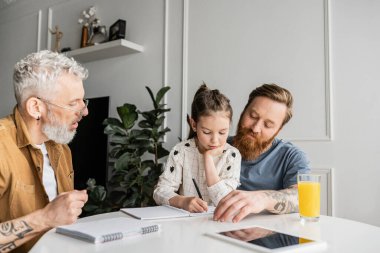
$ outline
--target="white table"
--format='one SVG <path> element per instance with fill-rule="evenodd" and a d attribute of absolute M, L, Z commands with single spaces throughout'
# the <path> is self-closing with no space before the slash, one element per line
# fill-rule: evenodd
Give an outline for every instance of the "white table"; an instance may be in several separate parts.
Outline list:
<path fill-rule="evenodd" d="M 360 253 L 380 252 L 380 227 L 373 226 L 366 224 L 339 218 L 326 216 L 322 216 L 319 222 L 307 223 L 302 225 L 299 220 L 298 214 L 280 215 L 269 215 L 252 215 L 237 223 L 224 222 L 226 223 L 213 222 L 212 217 L 200 217 L 182 218 L 163 220 L 156 220 L 155 222 L 161 224 L 161 232 L 137 237 L 100 244 L 93 244 L 55 233 L 55 229 L 50 230 L 40 239 L 30 252 L 35 253 L 58 253 L 62 252 L 66 253 L 105 252 L 129 252 L 160 253 L 215 252 L 219 253 L 228 252 L 254 252 L 251 250 L 241 247 L 219 240 L 204 235 L 205 232 L 210 232 L 227 230 L 241 228 L 253 225 L 259 225 L 282 232 L 286 232 L 298 236 L 302 236 L 312 239 L 317 239 L 326 241 L 328 245 L 326 249 L 319 252 Z M 115 217 L 130 217 L 125 214 L 120 212 L 104 214 L 79 219 L 79 222 Z"/>

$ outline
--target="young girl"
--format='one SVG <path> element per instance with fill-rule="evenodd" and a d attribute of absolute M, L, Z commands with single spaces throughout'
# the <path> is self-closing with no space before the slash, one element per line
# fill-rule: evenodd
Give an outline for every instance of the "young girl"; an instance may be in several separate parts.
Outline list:
<path fill-rule="evenodd" d="M 187 210 L 191 212 L 202 212 L 207 211 L 209 205 L 216 206 L 220 200 L 239 185 L 241 158 L 239 151 L 226 142 L 228 135 L 233 113 L 228 98 L 222 94 L 217 90 L 211 90 L 203 83 L 195 94 L 191 109 L 191 117 L 188 121 L 190 126 L 190 130 L 188 140 L 178 143 L 171 151 L 164 170 L 154 191 L 153 197 L 157 204 L 162 205 L 169 205 Z"/>

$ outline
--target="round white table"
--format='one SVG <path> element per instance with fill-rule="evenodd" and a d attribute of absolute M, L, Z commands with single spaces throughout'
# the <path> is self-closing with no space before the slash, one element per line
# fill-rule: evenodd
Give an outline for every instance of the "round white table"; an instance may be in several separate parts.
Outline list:
<path fill-rule="evenodd" d="M 301 224 L 298 214 L 279 215 L 265 214 L 259 215 L 251 215 L 238 223 L 225 222 L 223 223 L 213 221 L 211 216 L 207 217 L 197 217 L 155 220 L 155 223 L 161 224 L 161 231 L 147 235 L 99 244 L 93 244 L 55 233 L 55 229 L 48 231 L 29 252 L 34 253 L 61 253 L 110 252 L 114 253 L 121 252 L 167 253 L 208 252 L 226 253 L 235 252 L 253 252 L 253 250 L 242 247 L 206 236 L 206 232 L 223 231 L 257 225 L 294 235 L 327 242 L 327 247 L 317 252 L 356 253 L 368 253 L 380 251 L 380 228 L 375 226 L 340 218 L 326 216 L 322 216 L 318 222 L 313 222 Z M 122 212 L 115 212 L 83 218 L 78 222 L 103 219 L 114 217 L 130 217 Z"/>

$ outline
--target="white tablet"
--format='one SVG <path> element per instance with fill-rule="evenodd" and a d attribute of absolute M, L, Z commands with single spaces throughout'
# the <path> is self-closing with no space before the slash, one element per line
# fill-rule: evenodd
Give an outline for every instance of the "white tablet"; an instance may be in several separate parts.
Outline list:
<path fill-rule="evenodd" d="M 236 230 L 225 231 L 212 233 L 207 233 L 207 235 L 215 238 L 230 242 L 237 245 L 264 252 L 285 252 L 289 251 L 294 252 L 300 252 L 304 251 L 308 252 L 312 250 L 322 249 L 326 247 L 326 242 L 314 240 L 312 240 L 283 233 L 269 229 L 255 226 Z"/>

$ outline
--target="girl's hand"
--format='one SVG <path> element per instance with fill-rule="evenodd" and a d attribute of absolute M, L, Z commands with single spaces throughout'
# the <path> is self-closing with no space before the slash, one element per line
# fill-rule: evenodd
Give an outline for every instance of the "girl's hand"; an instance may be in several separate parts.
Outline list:
<path fill-rule="evenodd" d="M 196 213 L 201 212 L 205 212 L 209 209 L 208 208 L 207 202 L 206 202 L 201 199 L 197 197 L 184 197 L 183 202 L 182 209 L 184 209 L 190 212 Z"/>
<path fill-rule="evenodd" d="M 208 206 L 207 202 L 206 202 L 201 199 L 197 197 L 187 197 L 179 195 L 177 195 L 169 200 L 169 204 L 172 206 L 186 210 L 190 212 L 195 212 L 193 213 L 200 212 L 205 212 L 208 210 Z"/>
<path fill-rule="evenodd" d="M 216 170 L 215 164 L 214 163 L 213 156 L 216 156 L 222 154 L 224 149 L 224 145 L 221 145 L 221 146 L 214 148 L 206 150 L 203 155 L 204 157 L 204 166 L 207 186 L 210 187 L 219 182 L 220 178 Z"/>
<path fill-rule="evenodd" d="M 224 149 L 224 145 L 221 145 L 221 146 L 206 150 L 203 154 L 205 155 L 203 156 L 216 156 L 222 154 Z"/>

